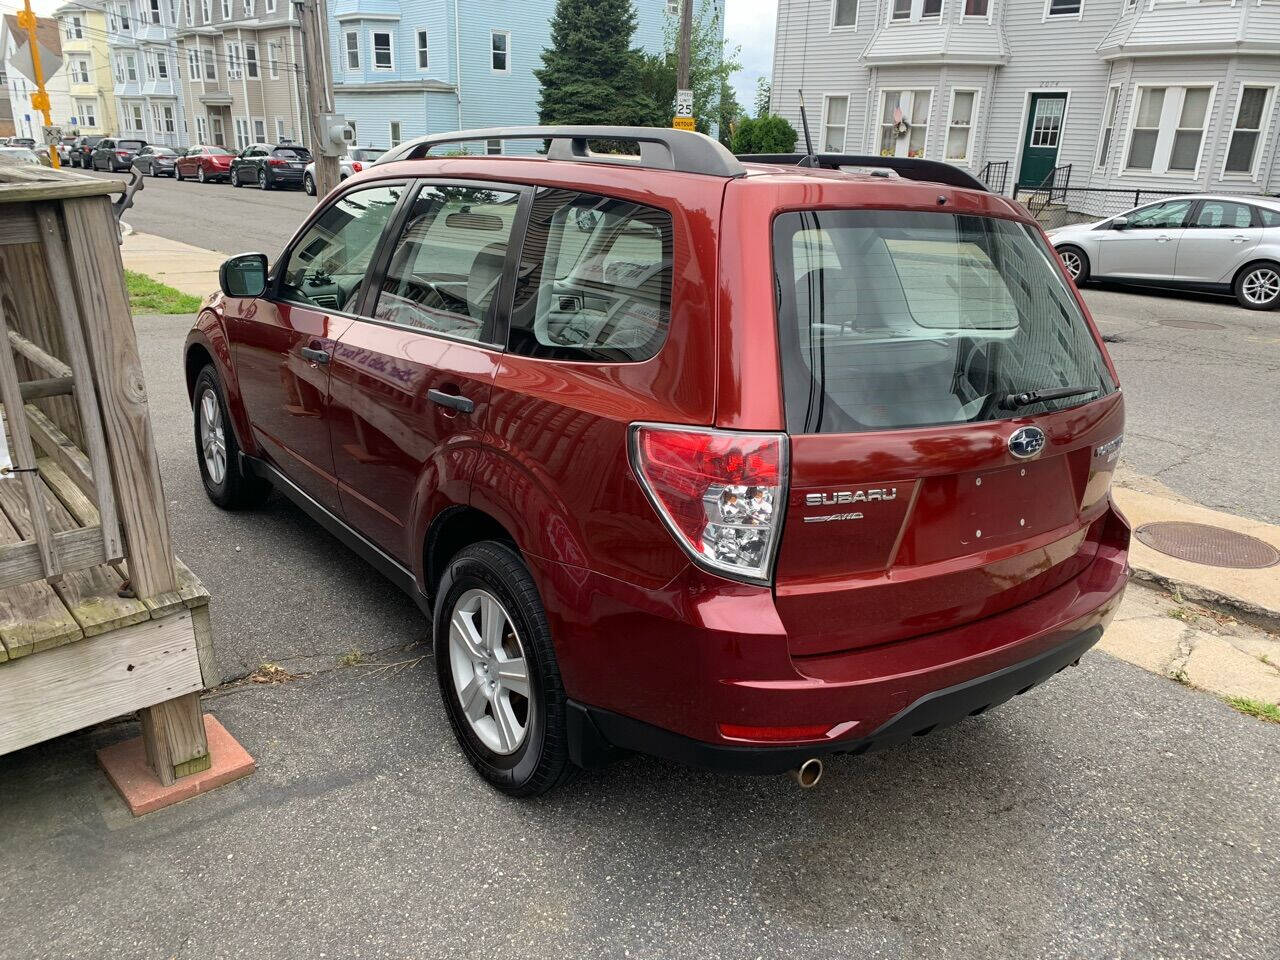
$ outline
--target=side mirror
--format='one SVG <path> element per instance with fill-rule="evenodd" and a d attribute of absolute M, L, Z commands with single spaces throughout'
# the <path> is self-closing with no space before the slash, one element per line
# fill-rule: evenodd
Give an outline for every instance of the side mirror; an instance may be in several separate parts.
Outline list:
<path fill-rule="evenodd" d="M 242 297 L 255 298 L 261 296 L 265 290 L 268 270 L 268 259 L 264 253 L 247 253 L 228 259 L 219 267 L 219 281 L 222 292 L 229 297 Z"/>
<path fill-rule="evenodd" d="M 1118 216 L 1111 221 L 1111 229 L 1120 230 L 1128 229 L 1129 223 L 1129 219 L 1124 216 Z"/>

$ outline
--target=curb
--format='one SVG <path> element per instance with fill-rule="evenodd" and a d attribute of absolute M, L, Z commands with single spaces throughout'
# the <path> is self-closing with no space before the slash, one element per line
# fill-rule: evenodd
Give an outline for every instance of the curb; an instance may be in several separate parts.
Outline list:
<path fill-rule="evenodd" d="M 1231 594 L 1212 589 L 1190 580 L 1170 576 L 1136 563 L 1130 557 L 1131 579 L 1163 588 L 1195 602 L 1221 609 L 1225 612 L 1242 615 L 1239 618 L 1263 629 L 1280 632 L 1280 611 Z"/>

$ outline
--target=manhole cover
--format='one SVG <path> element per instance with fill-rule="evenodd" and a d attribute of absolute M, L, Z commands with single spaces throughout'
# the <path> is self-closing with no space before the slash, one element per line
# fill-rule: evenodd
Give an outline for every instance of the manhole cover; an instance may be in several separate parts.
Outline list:
<path fill-rule="evenodd" d="M 1204 565 L 1244 569 L 1265 568 L 1280 563 L 1280 551 L 1260 539 L 1215 526 L 1188 522 L 1154 522 L 1139 527 L 1134 534 L 1140 542 L 1166 555 Z"/>
<path fill-rule="evenodd" d="M 1163 319 L 1158 322 L 1162 325 L 1183 329 L 1202 330 L 1217 330 L 1224 329 L 1224 325 L 1215 322 L 1181 319 Z"/>

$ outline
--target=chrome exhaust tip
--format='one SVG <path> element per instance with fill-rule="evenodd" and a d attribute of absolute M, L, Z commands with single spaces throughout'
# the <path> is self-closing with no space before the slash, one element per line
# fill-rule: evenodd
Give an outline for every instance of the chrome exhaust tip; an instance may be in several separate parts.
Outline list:
<path fill-rule="evenodd" d="M 802 763 L 799 767 L 791 771 L 791 776 L 802 789 L 811 789 L 819 783 L 823 772 L 823 762 L 817 758 L 810 758 Z"/>

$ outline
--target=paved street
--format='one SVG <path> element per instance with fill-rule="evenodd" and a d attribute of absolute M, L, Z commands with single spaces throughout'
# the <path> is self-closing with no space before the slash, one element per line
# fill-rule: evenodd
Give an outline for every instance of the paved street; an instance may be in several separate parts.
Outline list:
<path fill-rule="evenodd" d="M 0 957 L 469 957 L 516 953 L 529 957 L 732 957 L 1274 958 L 1280 949 L 1275 917 L 1280 851 L 1272 838 L 1280 810 L 1280 747 L 1274 727 L 1236 713 L 1219 701 L 1098 653 L 1023 699 L 887 754 L 834 760 L 818 790 L 802 794 L 787 778 L 722 778 L 643 758 L 630 759 L 541 801 L 522 803 L 500 797 L 477 780 L 455 746 L 436 693 L 425 624 L 411 603 L 279 497 L 255 514 L 227 514 L 209 504 L 199 486 L 178 359 L 186 318 L 147 318 L 137 321 L 177 549 L 213 592 L 214 634 L 224 672 L 239 676 L 268 660 L 304 676 L 284 684 L 227 686 L 205 702 L 256 757 L 261 769 L 248 779 L 135 822 L 95 767 L 94 749 L 136 733 L 136 724 L 110 725 L 0 758 L 0 802 L 8 838 L 0 864 L 0 895 L 42 910 L 9 910 Z M 353 667 L 337 663 L 354 648 L 372 657 Z"/>

